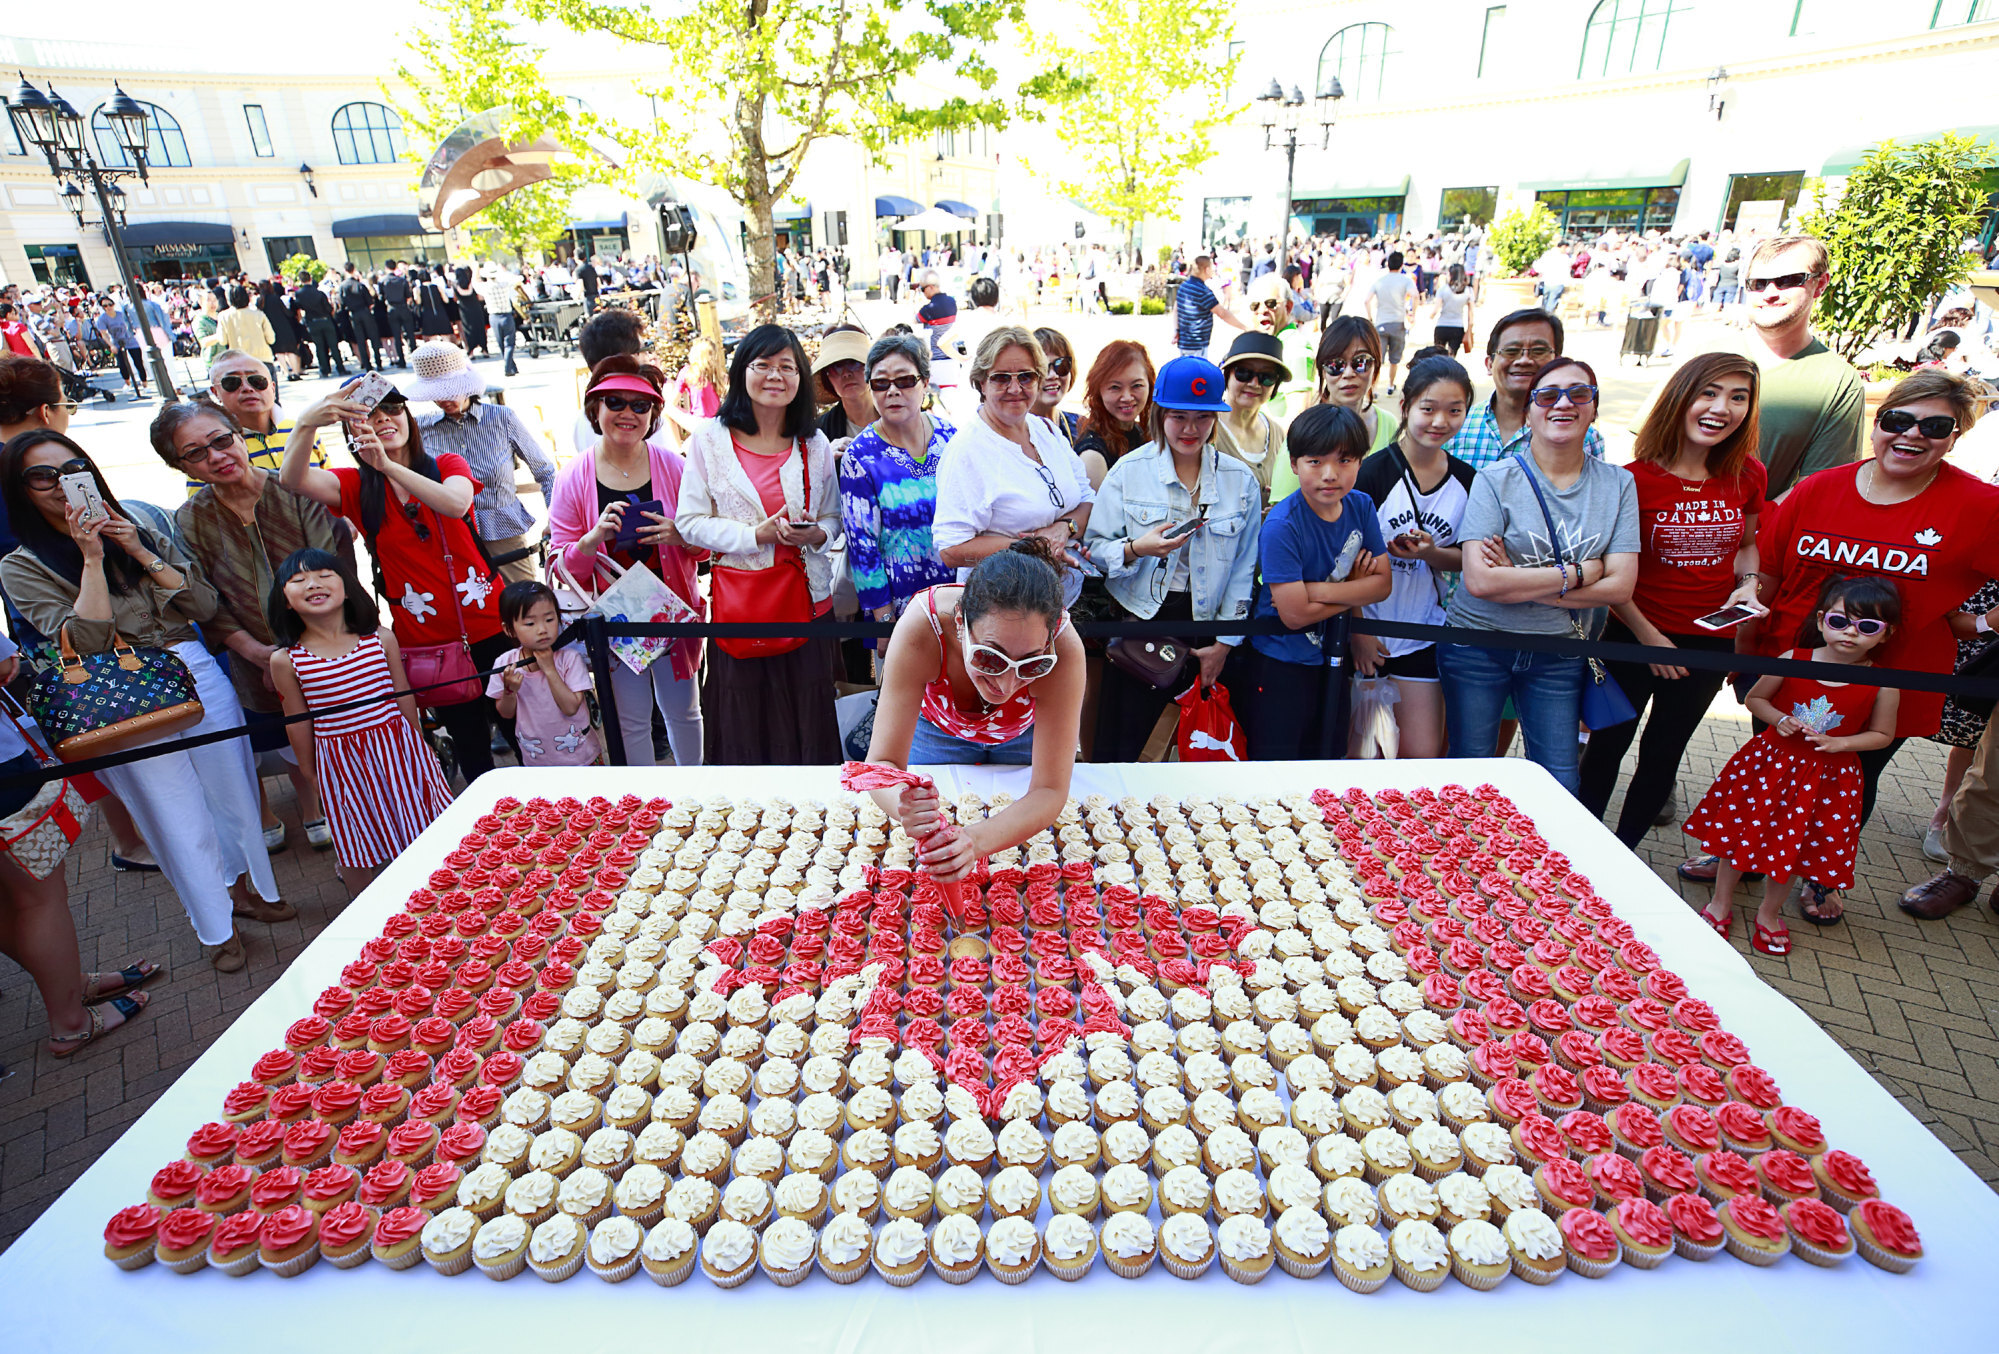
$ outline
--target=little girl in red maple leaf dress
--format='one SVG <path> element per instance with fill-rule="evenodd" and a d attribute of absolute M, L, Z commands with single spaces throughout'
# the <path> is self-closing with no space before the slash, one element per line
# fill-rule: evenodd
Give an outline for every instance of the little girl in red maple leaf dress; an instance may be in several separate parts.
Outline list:
<path fill-rule="evenodd" d="M 1752 949 L 1778 957 L 1790 952 L 1790 933 L 1782 921 L 1782 907 L 1792 879 L 1799 876 L 1821 888 L 1844 890 L 1852 886 L 1858 841 L 1862 780 L 1857 753 L 1886 747 L 1894 738 L 1899 691 L 1798 677 L 1763 676 L 1744 700 L 1752 715 L 1766 727 L 1733 755 L 1683 828 L 1719 859 L 1713 899 L 1703 916 L 1725 940 L 1732 929 L 1735 889 L 1744 873 L 1760 871 L 1766 875 L 1763 901 L 1754 919 Z M 1863 668 L 1871 666 L 1871 652 L 1886 640 L 1901 619 L 1900 595 L 1890 580 L 1868 577 L 1829 579 L 1788 657 Z"/>

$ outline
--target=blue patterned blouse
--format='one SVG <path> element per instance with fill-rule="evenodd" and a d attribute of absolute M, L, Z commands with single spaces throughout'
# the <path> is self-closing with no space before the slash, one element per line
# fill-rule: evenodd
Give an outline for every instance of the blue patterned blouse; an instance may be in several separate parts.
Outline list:
<path fill-rule="evenodd" d="M 854 438 L 841 459 L 840 481 L 848 566 L 862 607 L 870 611 L 892 604 L 897 615 L 910 598 L 931 585 L 955 583 L 957 572 L 941 563 L 931 537 L 936 503 L 936 476 L 943 449 L 957 429 L 932 415 L 928 451 L 919 466 L 905 450 L 887 443 L 872 425 Z"/>

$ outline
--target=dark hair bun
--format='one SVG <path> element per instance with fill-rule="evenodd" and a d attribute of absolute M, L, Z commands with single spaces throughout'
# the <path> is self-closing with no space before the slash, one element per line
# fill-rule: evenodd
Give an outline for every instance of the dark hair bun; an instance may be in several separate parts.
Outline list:
<path fill-rule="evenodd" d="M 1029 536 L 1015 541 L 1008 547 L 1009 551 L 1038 560 L 1053 570 L 1059 580 L 1066 572 L 1068 565 L 1067 555 L 1043 537 Z"/>
<path fill-rule="evenodd" d="M 1026 537 L 980 561 L 969 573 L 959 605 L 960 620 L 968 626 L 990 612 L 1014 612 L 1042 615 L 1052 628 L 1064 612 L 1062 578 L 1066 563 L 1061 553 L 1049 542 L 1039 537 Z"/>

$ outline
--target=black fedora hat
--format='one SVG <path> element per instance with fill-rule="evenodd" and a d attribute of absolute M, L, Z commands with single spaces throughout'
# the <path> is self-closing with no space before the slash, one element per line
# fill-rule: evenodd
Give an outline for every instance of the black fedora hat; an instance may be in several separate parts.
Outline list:
<path fill-rule="evenodd" d="M 1251 359 L 1266 361 L 1277 367 L 1282 374 L 1282 379 L 1287 382 L 1293 379 L 1293 374 L 1285 358 L 1282 344 L 1276 336 L 1258 331 L 1248 331 L 1238 335 L 1219 365 L 1225 371 L 1234 363 Z"/>

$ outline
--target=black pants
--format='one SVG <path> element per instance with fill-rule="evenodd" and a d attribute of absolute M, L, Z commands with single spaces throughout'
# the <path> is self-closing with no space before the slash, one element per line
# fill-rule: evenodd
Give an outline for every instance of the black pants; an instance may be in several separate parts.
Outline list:
<path fill-rule="evenodd" d="M 1434 328 L 1433 339 L 1435 344 L 1443 347 L 1448 355 L 1456 357 L 1463 344 L 1464 330 L 1463 326 L 1449 326 L 1439 325 Z"/>
<path fill-rule="evenodd" d="M 416 314 L 410 307 L 391 309 L 389 316 L 390 328 L 389 338 L 396 364 L 407 366 L 410 354 L 418 342 L 418 327 Z"/>
<path fill-rule="evenodd" d="M 1615 834 L 1628 847 L 1636 848 L 1670 798 L 1687 745 L 1725 681 L 1726 673 L 1692 668 L 1686 678 L 1659 678 L 1647 664 L 1607 663 L 1606 668 L 1646 722 L 1637 764 L 1627 788 Z M 1638 720 L 1592 732 L 1581 759 L 1579 799 L 1594 816 L 1602 817 L 1614 789 L 1622 759 L 1638 730 Z M 1714 652 L 1732 651 L 1733 638 L 1712 633 L 1668 636 L 1677 647 Z M 1636 643 L 1636 636 L 1614 616 L 1607 624 L 1603 637 L 1606 642 Z"/>
<path fill-rule="evenodd" d="M 116 351 L 121 376 L 135 391 L 143 391 L 146 385 L 146 368 L 142 348 L 121 348 Z"/>
<path fill-rule="evenodd" d="M 336 366 L 345 375 L 345 364 L 341 362 L 334 325 L 330 319 L 314 318 L 307 321 L 308 334 L 317 356 L 320 376 L 329 377 Z"/>
<path fill-rule="evenodd" d="M 1340 667 L 1295 664 L 1268 657 L 1246 643 L 1251 695 L 1247 702 L 1234 702 L 1247 732 L 1250 760 L 1344 760 L 1347 749 L 1350 707 L 1350 670 L 1343 656 Z"/>
<path fill-rule="evenodd" d="M 1197 660 L 1190 659 L 1173 691 L 1163 691 L 1129 675 L 1107 659 L 1104 665 L 1099 697 L 1094 759 L 1099 762 L 1137 762 L 1165 708 L 1199 678 Z M 1169 593 L 1152 619 L 1164 621 L 1190 620 L 1192 615 L 1190 593 L 1183 591 Z M 1220 680 L 1240 718 L 1247 701 L 1239 692 L 1237 680 L 1245 675 L 1233 652 Z M 1121 607 L 1117 620 L 1138 619 Z M 1213 640 L 1199 639 L 1191 643 L 1204 647 Z M 1247 692 L 1247 682 L 1240 684 L 1240 691 Z"/>
<path fill-rule="evenodd" d="M 363 371 L 373 371 L 385 366 L 380 349 L 381 332 L 373 314 L 356 314 L 350 317 L 350 325 L 353 335 L 352 347 L 357 362 Z"/>
<path fill-rule="evenodd" d="M 513 721 L 500 718 L 492 697 L 482 695 L 477 700 L 436 708 L 439 721 L 450 735 L 457 761 L 468 785 L 479 776 L 493 769 L 491 734 L 494 725 L 498 725 L 510 744 L 514 743 Z M 481 670 L 491 667 L 499 656 L 515 646 L 505 633 L 484 640 L 472 642 L 470 648 L 475 666 Z"/>

